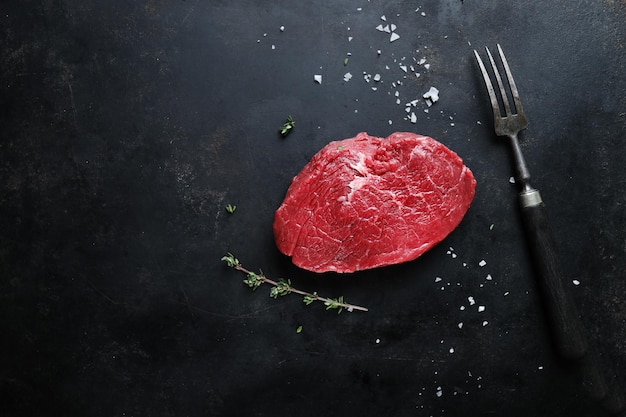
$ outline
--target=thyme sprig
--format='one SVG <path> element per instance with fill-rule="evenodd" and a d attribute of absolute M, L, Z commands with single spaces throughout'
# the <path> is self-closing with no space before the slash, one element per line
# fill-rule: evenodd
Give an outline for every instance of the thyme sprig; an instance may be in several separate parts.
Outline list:
<path fill-rule="evenodd" d="M 287 118 L 286 122 L 282 125 L 279 131 L 282 136 L 285 137 L 290 133 L 295 126 L 295 122 L 290 114 Z"/>
<path fill-rule="evenodd" d="M 293 287 L 290 280 L 281 278 L 277 280 L 273 280 L 267 277 L 261 270 L 257 273 L 249 270 L 241 265 L 238 259 L 231 253 L 229 253 L 221 258 L 228 266 L 233 268 L 246 274 L 246 278 L 242 281 L 254 291 L 263 284 L 268 284 L 272 286 L 269 296 L 275 298 L 293 293 L 303 297 L 303 302 L 308 305 L 316 301 L 321 302 L 325 305 L 327 310 L 337 310 L 338 314 L 345 310 L 351 312 L 356 310 L 361 311 L 369 311 L 364 307 L 347 303 L 342 296 L 335 298 L 328 298 L 319 296 L 316 292 L 311 293 L 300 290 Z"/>

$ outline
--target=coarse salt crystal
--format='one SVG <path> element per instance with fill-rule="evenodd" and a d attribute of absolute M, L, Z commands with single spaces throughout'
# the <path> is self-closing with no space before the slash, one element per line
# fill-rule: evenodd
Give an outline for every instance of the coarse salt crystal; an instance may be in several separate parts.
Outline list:
<path fill-rule="evenodd" d="M 319 84 L 323 83 L 322 82 L 322 75 L 316 74 L 318 75 L 314 75 L 314 81 L 318 83 Z"/>
<path fill-rule="evenodd" d="M 512 185 L 513 184 L 515 183 L 515 179 L 512 175 L 509 179 L 509 181 Z"/>
<path fill-rule="evenodd" d="M 485 260 L 484 259 L 482 260 L 477 264 L 481 267 L 483 267 L 487 264 Z"/>
<path fill-rule="evenodd" d="M 442 280 L 442 278 L 440 277 L 436 277 L 435 280 L 436 284 L 437 282 L 441 282 Z"/>
<path fill-rule="evenodd" d="M 484 327 L 488 325 L 488 321 L 483 321 L 482 324 L 483 328 Z"/>
<path fill-rule="evenodd" d="M 453 351 L 455 351 L 453 347 L 452 346 L 449 350 L 450 355 L 451 354 L 455 352 Z"/>
<path fill-rule="evenodd" d="M 346 82 L 347 82 L 352 78 L 352 74 L 350 72 L 346 72 L 348 73 L 344 74 L 343 80 Z"/>
<path fill-rule="evenodd" d="M 393 42 L 400 38 L 399 34 L 398 36 L 395 32 L 393 33 L 391 33 L 390 40 L 390 42 Z"/>
<path fill-rule="evenodd" d="M 413 111 L 410 116 L 410 119 L 411 123 L 415 124 L 417 121 L 417 117 Z"/>
<path fill-rule="evenodd" d="M 484 307 L 486 306 L 479 306 L 478 308 L 478 312 L 484 312 L 486 308 Z"/>
<path fill-rule="evenodd" d="M 459 329 L 462 329 L 463 325 L 463 322 L 459 322 L 457 325 Z"/>
<path fill-rule="evenodd" d="M 580 281 L 575 279 L 571 282 L 573 282 L 573 284 L 577 286 L 580 285 Z"/>
<path fill-rule="evenodd" d="M 432 105 L 433 104 L 439 100 L 439 90 L 436 88 L 431 86 L 429 90 L 425 93 L 423 94 L 423 98 L 430 101 Z"/>
<path fill-rule="evenodd" d="M 487 274 L 486 279 L 486 280 L 490 280 L 488 281 L 492 280 L 492 276 L 489 274 Z"/>
<path fill-rule="evenodd" d="M 470 296 L 467 298 L 469 303 L 471 304 L 469 305 L 473 305 L 475 304 L 475 300 L 473 296 Z"/>

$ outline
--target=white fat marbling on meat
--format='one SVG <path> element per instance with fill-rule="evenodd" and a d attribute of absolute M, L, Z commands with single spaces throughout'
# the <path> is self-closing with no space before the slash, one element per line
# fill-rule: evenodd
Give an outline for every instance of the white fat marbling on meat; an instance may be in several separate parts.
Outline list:
<path fill-rule="evenodd" d="M 365 162 L 366 158 L 365 154 L 361 153 L 358 154 L 359 159 L 357 163 L 350 164 L 350 167 L 355 170 L 360 174 L 363 176 L 367 176 L 369 172 Z"/>

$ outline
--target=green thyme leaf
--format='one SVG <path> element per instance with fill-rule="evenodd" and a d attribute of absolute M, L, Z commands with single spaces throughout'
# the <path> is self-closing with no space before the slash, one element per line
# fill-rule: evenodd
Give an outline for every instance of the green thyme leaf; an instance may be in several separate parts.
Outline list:
<path fill-rule="evenodd" d="M 222 257 L 221 260 L 225 262 L 226 262 L 229 267 L 234 267 L 238 265 L 239 265 L 239 261 L 236 259 L 232 253 L 228 253 L 228 254 Z"/>
<path fill-rule="evenodd" d="M 257 274 L 253 272 L 248 272 L 247 274 L 247 278 L 242 281 L 249 286 L 253 291 L 257 289 L 258 287 L 262 285 L 263 281 L 263 280 L 260 275 Z"/>
<path fill-rule="evenodd" d="M 282 136 L 285 137 L 288 135 L 295 126 L 295 122 L 292 117 L 293 116 L 288 116 L 286 121 L 282 126 L 279 131 Z"/>

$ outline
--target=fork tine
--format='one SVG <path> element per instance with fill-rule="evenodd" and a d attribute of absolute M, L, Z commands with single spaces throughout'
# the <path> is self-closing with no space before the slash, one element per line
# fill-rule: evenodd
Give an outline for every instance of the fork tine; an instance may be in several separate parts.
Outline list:
<path fill-rule="evenodd" d="M 494 115 L 494 119 L 497 120 L 502 117 L 501 116 L 498 101 L 495 92 L 493 85 L 492 85 L 490 77 L 486 69 L 480 56 L 475 49 L 474 52 L 476 58 L 489 94 L 490 99 Z"/>
<path fill-rule="evenodd" d="M 500 90 L 501 96 L 504 106 L 506 116 L 511 115 L 511 111 L 505 88 L 503 84 L 502 79 L 499 72 L 492 55 L 489 49 L 485 47 L 490 62 L 498 84 Z M 507 78 L 509 74 L 507 71 Z"/>
<path fill-rule="evenodd" d="M 508 64 L 501 47 L 498 43 L 497 46 L 502 63 L 505 70 L 508 81 L 511 91 L 517 113 L 522 115 L 523 111 L 522 106 L 518 91 L 516 86 Z"/>

